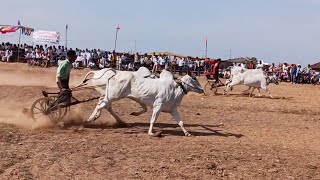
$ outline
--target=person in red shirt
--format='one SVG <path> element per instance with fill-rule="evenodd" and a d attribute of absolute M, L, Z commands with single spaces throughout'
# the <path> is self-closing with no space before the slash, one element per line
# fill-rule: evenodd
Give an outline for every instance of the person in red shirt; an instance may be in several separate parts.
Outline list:
<path fill-rule="evenodd" d="M 208 59 L 207 58 L 206 63 L 209 67 L 206 71 L 205 75 L 206 75 L 208 79 L 214 79 L 212 78 L 210 77 L 213 76 L 216 84 L 219 80 L 219 66 L 221 62 L 221 59 L 213 60 Z"/>
<path fill-rule="evenodd" d="M 221 63 L 221 59 L 219 59 L 221 58 L 217 59 L 215 63 L 213 68 L 213 72 L 216 84 L 219 80 L 219 67 Z"/>
<path fill-rule="evenodd" d="M 212 79 L 212 77 L 211 77 L 213 74 L 214 60 L 210 60 L 208 57 L 205 61 L 206 69 L 205 74 L 208 79 Z"/>
<path fill-rule="evenodd" d="M 247 69 L 255 69 L 253 61 L 250 61 L 249 68 Z"/>

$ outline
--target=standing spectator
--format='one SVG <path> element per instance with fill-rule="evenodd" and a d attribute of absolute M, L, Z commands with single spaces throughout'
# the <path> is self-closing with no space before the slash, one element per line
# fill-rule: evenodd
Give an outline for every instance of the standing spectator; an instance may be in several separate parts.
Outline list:
<path fill-rule="evenodd" d="M 98 59 L 99 61 L 98 53 L 96 49 L 95 48 L 92 52 L 92 59 L 95 64 L 98 65 Z"/>
<path fill-rule="evenodd" d="M 54 58 L 53 51 L 52 47 L 50 46 L 48 49 L 48 59 L 50 63 L 48 64 L 52 66 L 55 65 L 54 59 L 52 58 Z"/>
<path fill-rule="evenodd" d="M 89 67 L 89 62 L 90 62 L 92 58 L 90 50 L 86 49 L 86 66 Z"/>
<path fill-rule="evenodd" d="M 146 62 L 146 58 L 147 54 L 144 54 L 142 57 L 141 55 L 140 62 L 141 67 L 146 67 L 145 62 Z"/>
<path fill-rule="evenodd" d="M 145 61 L 144 59 L 146 67 L 149 69 L 153 68 L 152 67 L 152 62 L 151 57 L 146 54 L 145 55 Z"/>
<path fill-rule="evenodd" d="M 113 51 L 111 59 L 112 59 L 111 62 L 111 68 L 116 68 L 117 55 L 115 51 Z"/>
<path fill-rule="evenodd" d="M 134 55 L 134 65 L 135 69 L 138 69 L 140 66 L 140 56 L 138 52 Z"/>
<path fill-rule="evenodd" d="M 301 78 L 302 72 L 301 65 L 298 64 L 297 68 L 296 77 L 296 81 L 294 82 L 299 83 Z"/>
<path fill-rule="evenodd" d="M 260 62 L 258 63 L 256 69 L 263 69 L 263 66 L 262 61 L 258 61 Z"/>
<path fill-rule="evenodd" d="M 110 67 L 110 65 L 112 60 L 112 56 L 111 52 L 107 51 L 107 61 Z"/>
<path fill-rule="evenodd" d="M 185 59 L 183 58 L 182 57 L 179 61 L 179 65 L 178 63 L 179 69 L 179 75 L 182 75 L 183 68 L 185 64 Z"/>
<path fill-rule="evenodd" d="M 28 66 L 32 66 L 32 65 L 34 62 L 34 57 L 32 51 L 32 49 L 30 48 L 28 48 L 27 53 L 25 57 L 25 58 L 27 62 Z"/>
<path fill-rule="evenodd" d="M 250 61 L 248 69 L 255 69 L 253 61 Z"/>
<path fill-rule="evenodd" d="M 205 59 L 201 59 L 200 64 L 200 71 L 204 72 L 205 63 Z"/>
<path fill-rule="evenodd" d="M 306 72 L 308 76 L 308 83 L 312 82 L 311 81 L 311 71 L 312 69 L 310 64 L 308 64 L 308 66 L 306 68 Z"/>
<path fill-rule="evenodd" d="M 221 63 L 221 59 L 219 59 L 221 58 L 217 59 L 213 67 L 213 71 L 215 82 L 216 83 L 220 82 L 219 81 L 219 67 Z"/>
<path fill-rule="evenodd" d="M 48 47 L 46 43 L 43 49 L 45 54 L 48 54 Z"/>
<path fill-rule="evenodd" d="M 171 68 L 174 73 L 176 72 L 177 61 L 177 57 L 175 55 L 171 61 Z"/>
<path fill-rule="evenodd" d="M 106 52 L 102 53 L 101 51 L 101 56 L 103 67 L 104 68 L 106 68 L 107 62 L 107 56 Z"/>
<path fill-rule="evenodd" d="M 160 71 L 164 69 L 165 67 L 165 60 L 163 56 L 164 55 L 160 55 L 158 58 L 158 60 L 160 67 Z"/>
<path fill-rule="evenodd" d="M 122 63 L 124 56 L 123 54 L 119 54 L 117 57 L 116 61 L 117 69 L 120 70 L 122 69 Z"/>
<path fill-rule="evenodd" d="M 290 71 L 291 75 L 291 79 L 290 77 L 291 84 L 296 83 L 296 77 L 297 71 L 297 67 L 294 63 L 291 68 L 291 73 Z"/>
<path fill-rule="evenodd" d="M 87 59 L 86 55 L 87 55 L 85 51 L 86 50 L 82 50 L 80 54 L 80 56 L 81 56 L 83 61 L 82 62 L 82 67 L 85 67 L 83 68 L 87 67 Z"/>
<path fill-rule="evenodd" d="M 13 52 L 10 46 L 6 49 L 5 58 L 6 56 L 6 61 L 9 62 L 12 60 L 13 56 Z"/>
<path fill-rule="evenodd" d="M 200 75 L 200 62 L 197 56 L 194 62 L 195 66 L 194 71 L 196 71 L 199 77 Z"/>
<path fill-rule="evenodd" d="M 58 46 L 58 49 L 56 51 L 56 59 L 59 60 L 60 60 L 62 55 L 62 51 L 61 46 Z"/>
<path fill-rule="evenodd" d="M 156 56 L 154 52 L 154 56 L 152 58 L 153 66 L 152 73 L 156 73 L 158 69 L 158 64 L 159 64 L 158 60 L 158 56 L 157 55 Z"/>
<path fill-rule="evenodd" d="M 165 56 L 165 69 L 167 69 L 168 71 L 169 65 L 171 65 L 171 58 L 170 60 L 169 56 Z"/>
<path fill-rule="evenodd" d="M 275 66 L 273 62 L 271 66 L 270 65 L 268 70 L 269 74 L 274 75 L 275 70 Z"/>
<path fill-rule="evenodd" d="M 188 71 L 193 69 L 193 67 L 194 65 L 191 57 L 188 57 L 187 59 L 187 63 Z"/>

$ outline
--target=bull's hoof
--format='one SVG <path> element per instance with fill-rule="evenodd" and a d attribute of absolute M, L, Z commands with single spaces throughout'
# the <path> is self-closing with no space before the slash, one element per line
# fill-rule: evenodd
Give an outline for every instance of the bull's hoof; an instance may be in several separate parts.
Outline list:
<path fill-rule="evenodd" d="M 82 124 L 85 125 L 91 125 L 89 124 L 93 122 L 97 119 L 89 119 L 91 118 L 84 120 Z"/>
<path fill-rule="evenodd" d="M 139 116 L 139 113 L 135 112 L 131 112 L 133 113 L 130 113 L 130 115 L 135 116 Z"/>
<path fill-rule="evenodd" d="M 162 137 L 162 133 L 160 132 L 155 132 L 157 133 L 154 133 L 148 134 L 152 137 Z"/>
<path fill-rule="evenodd" d="M 186 135 L 184 136 L 188 137 L 192 137 L 193 135 L 188 132 L 184 134 Z"/>
<path fill-rule="evenodd" d="M 119 122 L 118 123 L 117 121 L 116 126 L 120 128 L 124 128 L 130 126 L 128 124 L 122 121 Z"/>

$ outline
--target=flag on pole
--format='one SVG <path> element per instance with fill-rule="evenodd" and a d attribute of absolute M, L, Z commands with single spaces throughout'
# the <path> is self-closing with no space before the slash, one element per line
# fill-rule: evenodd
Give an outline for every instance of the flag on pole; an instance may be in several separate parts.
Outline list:
<path fill-rule="evenodd" d="M 116 29 L 119 30 L 120 30 L 120 28 L 119 24 L 118 24 Z"/>
<path fill-rule="evenodd" d="M 66 29 L 68 29 L 68 24 L 66 24 Z"/>
<path fill-rule="evenodd" d="M 21 28 L 20 33 L 20 34 L 24 35 L 25 31 L 25 29 L 21 27 L 21 25 L 20 20 L 18 20 L 18 24 L 19 28 Z"/>
<path fill-rule="evenodd" d="M 207 36 L 206 35 L 205 42 L 207 45 L 208 40 Z"/>

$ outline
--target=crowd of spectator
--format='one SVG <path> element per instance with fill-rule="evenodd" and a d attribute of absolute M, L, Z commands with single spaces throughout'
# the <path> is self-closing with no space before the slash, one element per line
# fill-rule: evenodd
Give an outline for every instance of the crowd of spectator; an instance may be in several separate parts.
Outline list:
<path fill-rule="evenodd" d="M 87 49 L 83 50 L 76 48 L 77 59 L 73 64 L 73 69 L 92 68 L 90 69 L 114 68 L 120 70 L 136 70 L 142 66 L 149 68 L 153 73 L 158 72 L 167 67 L 168 67 L 174 72 L 179 72 L 181 75 L 183 72 L 192 71 L 199 74 L 210 70 L 212 64 L 208 63 L 204 58 L 198 58 L 173 56 L 169 56 L 165 54 L 158 54 L 154 53 L 150 54 L 128 53 L 124 53 L 105 51 L 98 49 L 93 49 L 91 50 Z M 40 45 L 30 46 L 26 44 L 20 45 L 20 49 L 18 52 L 18 47 L 19 45 L 7 43 L 2 43 L 0 46 L 0 60 L 4 62 L 14 62 L 18 60 L 21 62 L 26 62 L 31 67 L 42 67 L 47 68 L 58 65 L 60 59 L 66 59 L 67 48 L 63 46 L 54 46 Z M 312 83 L 319 78 L 317 73 L 313 71 L 310 65 L 304 68 L 297 64 L 289 64 L 285 63 L 277 65 L 273 63 L 270 65 L 264 65 L 261 61 L 256 64 L 252 61 L 249 63 L 236 63 L 232 66 L 242 66 L 249 69 L 261 68 L 268 73 L 277 75 L 281 81 L 285 81 L 293 83 Z M 218 73 L 223 77 L 225 70 L 228 66 L 221 67 L 221 64 Z"/>
<path fill-rule="evenodd" d="M 88 68 L 95 69 L 99 69 L 111 67 L 120 70 L 136 70 L 142 66 L 149 68 L 153 72 L 159 71 L 169 66 L 175 72 L 179 71 L 180 72 L 191 70 L 192 71 L 204 71 L 205 67 L 205 60 L 199 58 L 185 57 L 169 56 L 165 54 L 155 54 L 124 53 L 105 51 L 98 49 L 93 49 L 91 50 L 87 49 L 83 50 L 76 48 L 77 59 L 73 64 L 74 69 Z M 26 44 L 20 46 L 19 61 L 28 63 L 29 66 L 34 67 L 46 67 L 57 66 L 60 60 L 66 58 L 66 53 L 68 49 L 63 46 L 52 46 L 42 45 L 30 46 Z M 17 61 L 18 57 L 18 45 L 7 43 L 2 43 L 0 46 L 0 56 L 2 61 L 9 62 Z"/>

